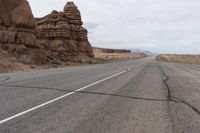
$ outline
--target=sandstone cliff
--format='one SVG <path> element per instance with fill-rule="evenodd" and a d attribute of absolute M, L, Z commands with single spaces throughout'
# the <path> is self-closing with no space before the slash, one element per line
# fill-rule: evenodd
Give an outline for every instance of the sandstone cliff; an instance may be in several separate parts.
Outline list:
<path fill-rule="evenodd" d="M 81 62 L 86 59 L 86 60 L 93 56 L 93 51 L 91 46 L 88 40 L 87 34 L 87 30 L 86 29 L 82 27 L 83 21 L 82 23 L 80 12 L 77 7 L 73 2 L 69 2 L 65 5 L 64 10 L 64 12 L 62 12 L 52 11 L 52 13 L 42 18 L 36 18 L 36 20 L 38 27 L 38 32 L 37 37 L 42 48 L 43 49 L 47 50 L 48 55 L 57 58 L 62 60 L 60 61 L 66 61 Z"/>
<path fill-rule="evenodd" d="M 77 7 L 73 2 L 68 2 L 65 6 L 63 12 L 52 11 L 52 13 L 42 18 L 34 19 L 29 3 L 25 0 L 0 0 L 0 50 L 2 50 L 0 56 L 6 54 L 6 57 L 10 56 L 10 58 L 5 58 L 5 60 L 14 57 L 16 62 L 29 65 L 49 65 L 54 64 L 61 65 L 67 64 L 70 62 L 76 62 L 80 63 L 85 62 L 89 62 L 93 56 L 93 50 L 88 40 L 87 34 L 87 30 L 82 27 L 83 21 L 82 23 L 80 12 Z M 0 64 L 4 69 L 7 66 L 1 62 Z"/>
<path fill-rule="evenodd" d="M 0 0 L 0 47 L 11 55 L 17 57 L 19 61 L 20 61 L 27 64 L 40 64 L 45 63 L 46 59 L 45 58 L 45 52 L 40 49 L 35 35 L 36 31 L 36 26 L 34 18 L 32 14 L 31 8 L 26 0 Z"/>

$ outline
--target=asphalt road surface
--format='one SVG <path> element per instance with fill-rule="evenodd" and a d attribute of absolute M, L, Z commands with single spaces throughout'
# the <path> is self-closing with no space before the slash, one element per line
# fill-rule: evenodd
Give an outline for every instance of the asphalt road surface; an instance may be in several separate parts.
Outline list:
<path fill-rule="evenodd" d="M 153 57 L 143 59 L 103 64 L 83 66 L 44 70 L 20 73 L 8 74 L 0 74 L 0 133 L 200 133 L 200 65 L 195 65 L 171 63 L 164 63 L 156 62 Z"/>

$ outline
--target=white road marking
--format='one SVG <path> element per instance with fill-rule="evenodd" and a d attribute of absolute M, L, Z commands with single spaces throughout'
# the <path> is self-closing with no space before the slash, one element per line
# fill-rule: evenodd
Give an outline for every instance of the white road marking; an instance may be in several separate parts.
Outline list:
<path fill-rule="evenodd" d="M 91 84 L 76 90 L 72 92 L 68 93 L 64 95 L 49 101 L 39 105 L 27 110 L 12 116 L 4 119 L 0 121 L 0 125 L 9 121 L 16 118 L 26 114 L 33 111 L 38 109 L 42 107 L 50 104 L 64 98 L 73 94 L 77 92 L 79 92 L 85 89 L 93 86 L 100 83 L 112 78 L 113 78 L 127 72 L 131 71 L 133 69 L 128 69 L 123 71 L 122 71 L 106 78 L 100 80 Z M 145 64 L 146 63 L 139 65 L 135 67 L 135 69 Z"/>
<path fill-rule="evenodd" d="M 128 71 L 123 71 L 118 73 L 103 79 L 98 81 L 86 86 L 76 90 L 72 92 L 71 92 L 59 97 L 44 103 L 32 108 L 17 114 L 7 118 L 0 121 L 0 124 L 2 124 L 18 117 L 28 113 L 35 110 L 47 105 L 59 100 L 71 95 L 75 93 L 83 90 L 90 87 L 105 81 L 109 79 L 113 78 L 126 72 Z"/>

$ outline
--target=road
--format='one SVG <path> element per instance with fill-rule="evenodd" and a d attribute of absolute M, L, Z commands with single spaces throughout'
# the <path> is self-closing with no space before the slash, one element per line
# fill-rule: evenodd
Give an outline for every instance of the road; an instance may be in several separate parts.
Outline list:
<path fill-rule="evenodd" d="M 166 63 L 156 62 L 153 57 L 149 57 L 142 59 L 85 66 L 80 66 L 63 68 L 28 72 L 8 74 L 0 74 L 0 133 L 200 133 L 200 65 L 195 65 L 172 63 Z"/>

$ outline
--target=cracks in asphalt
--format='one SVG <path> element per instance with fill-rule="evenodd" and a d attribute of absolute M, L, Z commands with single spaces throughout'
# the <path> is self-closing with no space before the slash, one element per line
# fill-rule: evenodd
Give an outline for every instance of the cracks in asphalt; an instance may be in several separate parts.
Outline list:
<path fill-rule="evenodd" d="M 69 92 L 67 93 L 73 92 L 83 94 L 91 94 L 96 95 L 109 96 L 123 98 L 133 99 L 137 100 L 152 101 L 165 102 L 170 100 L 164 99 L 160 99 L 150 98 L 138 97 L 123 95 L 108 93 L 93 92 L 89 91 L 83 91 L 67 90 L 55 88 L 39 87 L 22 86 L 18 85 L 10 85 L 0 84 L 0 86 L 5 87 L 9 87 L 24 88 L 30 88 L 34 89 L 47 90 L 59 91 L 64 92 Z M 169 102 L 174 102 L 179 103 L 179 101 L 177 101 L 173 100 L 175 101 L 171 101 Z"/>
<path fill-rule="evenodd" d="M 163 79 L 164 85 L 165 85 L 167 89 L 167 93 L 168 95 L 167 96 L 169 101 L 172 101 L 171 92 L 171 90 L 167 82 L 169 79 L 169 78 L 161 68 L 159 67 L 161 72 L 164 76 L 166 78 Z"/>
<path fill-rule="evenodd" d="M 195 107 L 189 103 L 182 99 L 174 96 L 172 96 L 171 92 L 171 88 L 169 86 L 167 82 L 169 79 L 169 78 L 160 66 L 159 68 L 161 72 L 165 78 L 163 80 L 165 87 L 166 85 L 167 90 L 168 96 L 167 96 L 169 101 L 177 101 L 175 102 L 184 104 L 190 108 L 199 115 L 200 115 L 200 110 Z"/>
<path fill-rule="evenodd" d="M 10 78 L 11 77 L 0 77 L 0 82 L 8 81 Z"/>
<path fill-rule="evenodd" d="M 175 97 L 172 96 L 172 98 L 176 99 L 182 103 L 183 103 L 189 107 L 199 115 L 200 115 L 200 110 L 199 110 L 195 107 L 187 102 L 179 98 Z"/>

